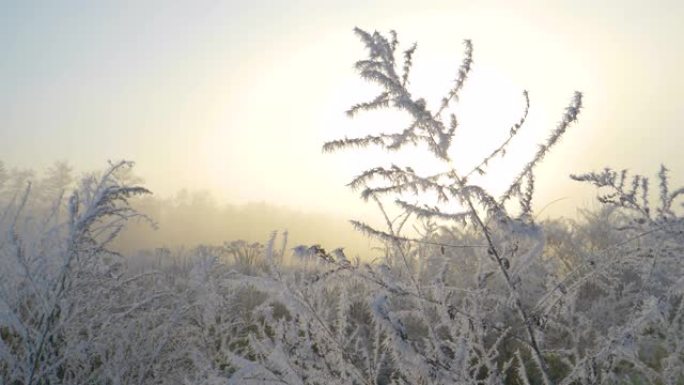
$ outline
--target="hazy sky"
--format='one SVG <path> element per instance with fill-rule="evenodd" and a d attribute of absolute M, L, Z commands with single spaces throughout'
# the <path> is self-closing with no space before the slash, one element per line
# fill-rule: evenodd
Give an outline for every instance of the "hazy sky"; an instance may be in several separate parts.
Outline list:
<path fill-rule="evenodd" d="M 131 159 L 151 190 L 167 196 L 182 188 L 209 190 L 226 202 L 267 201 L 299 208 L 348 214 L 361 206 L 345 186 L 351 176 L 377 160 L 370 152 L 322 154 L 319 148 L 325 140 L 364 132 L 367 127 L 396 121 L 384 115 L 348 120 L 343 113 L 351 104 L 373 96 L 374 89 L 357 79 L 351 64 L 365 53 L 351 28 L 397 30 L 402 44 L 418 43 L 413 80 L 414 92 L 436 102 L 448 88 L 462 57 L 462 39 L 471 38 L 475 46 L 473 75 L 461 98 L 464 113 L 456 147 L 462 162 L 490 151 L 498 138 L 503 138 L 522 109 L 521 90 L 529 89 L 532 106 L 529 123 L 509 161 L 495 166 L 493 186 L 504 185 L 515 164 L 529 158 L 531 145 L 544 139 L 560 117 L 574 90 L 585 92 L 585 107 L 579 120 L 539 171 L 537 205 L 567 196 L 554 210 L 588 204 L 591 190 L 568 180 L 567 175 L 611 165 L 653 175 L 662 161 L 671 167 L 675 181 L 684 171 L 681 149 L 684 129 L 684 2 L 680 1 L 368 1 L 1 1 L 0 23 L 0 160 L 11 166 L 42 168 L 56 160 L 66 160 L 80 170 L 104 167 L 107 159 Z M 419 161 L 415 153 L 408 160 Z"/>

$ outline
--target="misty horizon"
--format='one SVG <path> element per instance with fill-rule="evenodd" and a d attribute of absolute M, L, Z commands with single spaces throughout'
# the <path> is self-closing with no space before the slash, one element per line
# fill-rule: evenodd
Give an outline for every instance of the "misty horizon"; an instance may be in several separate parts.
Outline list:
<path fill-rule="evenodd" d="M 344 112 L 353 104 L 372 96 L 375 88 L 356 77 L 352 61 L 362 50 L 350 33 L 354 26 L 401 31 L 401 45 L 419 42 L 412 78 L 413 90 L 433 106 L 456 72 L 462 39 L 473 39 L 476 60 L 463 90 L 459 111 L 459 142 L 467 145 L 455 148 L 455 167 L 464 168 L 491 150 L 488 140 L 502 140 L 523 109 L 522 90 L 530 91 L 530 113 L 526 125 L 508 153 L 509 159 L 491 166 L 499 176 L 491 188 L 502 190 L 548 130 L 553 129 L 573 89 L 585 92 L 583 124 L 573 128 L 539 169 L 536 206 L 556 201 L 544 214 L 570 216 L 593 200 L 592 192 L 569 180 L 570 174 L 617 164 L 643 174 L 653 173 L 662 162 L 674 170 L 684 169 L 676 144 L 683 140 L 679 107 L 684 85 L 678 70 L 684 65 L 684 50 L 679 48 L 684 30 L 677 15 L 683 14 L 681 2 L 665 1 L 653 6 L 634 1 L 593 5 L 569 1 L 556 4 L 525 2 L 513 7 L 502 1 L 480 6 L 438 1 L 425 7 L 409 2 L 331 2 L 322 7 L 310 2 L 226 2 L 177 2 L 167 7 L 153 1 L 126 9 L 113 3 L 48 5 L 37 11 L 27 4 L 12 3 L 0 17 L 0 45 L 6 48 L 0 71 L 1 159 L 12 167 L 44 169 L 62 158 L 81 171 L 105 167 L 108 160 L 134 160 L 147 188 L 161 196 L 170 196 L 183 189 L 209 191 L 222 202 L 266 201 L 290 207 L 341 214 L 370 211 L 345 184 L 364 169 L 375 164 L 409 161 L 417 151 L 397 157 L 382 157 L 370 151 L 321 154 L 323 142 L 353 132 L 369 133 L 384 122 L 400 127 L 406 123 L 403 117 L 379 113 L 349 119 Z"/>

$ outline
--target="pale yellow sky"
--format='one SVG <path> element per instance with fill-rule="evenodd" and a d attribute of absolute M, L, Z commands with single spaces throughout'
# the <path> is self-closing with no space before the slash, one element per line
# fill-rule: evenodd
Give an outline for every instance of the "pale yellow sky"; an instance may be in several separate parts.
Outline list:
<path fill-rule="evenodd" d="M 322 154 L 320 148 L 325 140 L 362 133 L 393 122 L 403 129 L 400 119 L 383 114 L 348 120 L 343 113 L 353 103 L 367 99 L 376 91 L 357 78 L 351 65 L 365 53 L 351 28 L 397 30 L 402 44 L 418 43 L 412 80 L 415 93 L 435 103 L 448 88 L 462 57 L 462 39 L 471 38 L 474 44 L 474 70 L 461 98 L 462 119 L 454 157 L 465 164 L 490 151 L 522 112 L 521 90 L 528 89 L 531 99 L 530 118 L 508 161 L 494 165 L 492 188 L 502 188 L 517 165 L 532 156 L 530 150 L 554 127 L 575 89 L 585 93 L 584 108 L 579 120 L 539 170 L 537 205 L 568 197 L 548 210 L 564 215 L 591 202 L 592 190 L 569 180 L 566 175 L 611 165 L 653 175 L 662 161 L 672 169 L 673 180 L 683 181 L 684 165 L 678 147 L 684 138 L 684 81 L 680 73 L 684 65 L 684 4 L 679 1 L 313 1 L 260 1 L 8 2 L 0 16 L 0 44 L 4 54 L 0 66 L 0 160 L 11 166 L 42 168 L 55 160 L 66 160 L 79 169 L 100 168 L 109 159 L 126 158 L 137 162 L 137 169 L 149 188 L 161 195 L 171 195 L 181 188 L 210 190 L 222 202 L 266 201 L 301 209 L 328 211 L 352 217 L 365 206 L 344 186 L 355 173 L 386 159 L 369 151 Z M 420 157 L 414 152 L 401 160 L 414 163 Z"/>

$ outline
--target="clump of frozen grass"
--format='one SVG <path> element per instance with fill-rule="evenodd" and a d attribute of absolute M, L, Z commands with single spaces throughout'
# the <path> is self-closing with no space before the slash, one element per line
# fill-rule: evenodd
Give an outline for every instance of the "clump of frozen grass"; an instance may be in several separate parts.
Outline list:
<path fill-rule="evenodd" d="M 81 329 L 89 325 L 80 323 L 92 311 L 88 307 L 98 308 L 105 303 L 97 304 L 91 301 L 104 293 L 113 279 L 122 273 L 121 257 L 108 247 L 129 220 L 145 217 L 128 206 L 128 200 L 134 196 L 150 193 L 144 187 L 121 184 L 118 178 L 119 173 L 132 166 L 130 162 L 112 163 L 102 175 L 85 177 L 66 202 L 61 197 L 54 201 L 52 209 L 41 212 L 31 211 L 27 207 L 31 193 L 31 183 L 27 185 L 20 198 L 5 206 L 2 217 L 2 233 L 0 237 L 0 255 L 2 259 L 0 270 L 0 375 L 4 382 L 30 385 L 60 382 L 82 381 L 71 365 L 81 366 L 89 353 L 81 348 L 99 337 L 89 334 L 95 330 Z"/>
<path fill-rule="evenodd" d="M 406 146 L 422 145 L 430 155 L 443 162 L 445 172 L 419 176 L 411 165 L 378 166 L 365 171 L 351 181 L 350 187 L 361 190 L 361 198 L 375 201 L 385 218 L 384 230 L 355 220 L 351 223 L 359 230 L 388 244 L 385 262 L 364 274 L 386 297 L 379 319 L 398 340 L 405 340 L 406 329 L 396 325 L 419 321 L 425 333 L 420 344 L 399 344 L 394 348 L 418 358 L 411 369 L 397 369 L 403 373 L 423 373 L 412 381 L 427 383 L 482 381 L 496 383 L 514 378 L 521 382 L 570 383 L 577 381 L 602 382 L 633 376 L 675 378 L 675 374 L 658 373 L 639 357 L 644 328 L 667 329 L 671 347 L 664 362 L 679 362 L 677 355 L 681 345 L 676 333 L 682 322 L 662 324 L 665 309 L 678 304 L 680 293 L 677 262 L 682 252 L 681 222 L 673 210 L 673 202 L 683 190 L 669 191 L 666 168 L 659 171 L 660 207 L 651 214 L 648 202 L 648 179 L 636 175 L 628 185 L 625 172 L 618 174 L 611 170 L 572 177 L 612 191 L 599 197 L 599 201 L 629 217 L 633 233 L 614 236 L 620 241 L 600 250 L 588 250 L 580 243 L 572 245 L 575 261 L 545 255 L 547 235 L 534 220 L 532 205 L 535 181 L 534 170 L 578 118 L 582 105 L 582 94 L 576 91 L 559 122 L 499 198 L 468 179 L 472 174 L 487 175 L 487 166 L 494 157 L 505 155 L 506 148 L 524 125 L 529 109 L 529 95 L 524 91 L 525 106 L 520 119 L 511 126 L 508 137 L 470 171 L 460 172 L 449 156 L 459 119 L 453 113 L 443 118 L 457 98 L 473 65 L 473 44 L 466 39 L 464 57 L 453 86 L 434 110 L 409 90 L 409 75 L 416 47 L 415 43 L 405 53 L 401 70 L 395 55 L 399 44 L 394 31 L 388 36 L 355 29 L 370 54 L 355 64 L 362 78 L 379 86 L 380 94 L 370 102 L 356 104 L 347 112 L 351 116 L 378 109 L 393 109 L 410 114 L 412 122 L 402 130 L 357 138 L 345 138 L 324 144 L 324 151 L 373 146 L 385 151 L 397 151 Z M 619 267 L 608 256 L 631 242 L 633 236 L 642 244 L 654 242 L 662 246 L 648 248 L 653 263 L 643 263 L 644 248 L 629 251 Z M 426 230 L 420 239 L 406 235 L 403 230 L 410 217 L 424 221 Z M 467 366 L 454 373 L 454 340 L 464 343 L 456 350 L 471 352 Z M 445 241 L 445 235 L 460 231 L 463 242 Z M 629 229 L 613 216 L 608 221 L 610 228 Z M 393 220 L 388 214 L 388 200 L 399 213 Z M 470 325 L 468 331 L 458 327 L 460 319 Z M 432 315 L 441 313 L 448 316 L 440 322 Z M 437 197 L 437 204 L 420 200 Z M 403 309 L 410 302 L 410 311 Z"/>
<path fill-rule="evenodd" d="M 375 145 L 386 151 L 396 151 L 405 146 L 421 144 L 425 145 L 430 154 L 444 163 L 448 171 L 430 175 L 418 175 L 410 165 L 372 168 L 362 173 L 350 183 L 352 188 L 363 188 L 362 199 L 375 199 L 386 218 L 386 229 L 380 230 L 358 221 L 352 222 L 357 229 L 391 244 L 394 253 L 400 256 L 408 275 L 414 283 L 409 290 L 419 299 L 426 299 L 425 289 L 413 278 L 409 263 L 410 239 L 401 235 L 401 225 L 397 226 L 387 215 L 380 198 L 394 196 L 394 203 L 401 210 L 402 224 L 411 216 L 427 220 L 438 220 L 451 226 L 471 226 L 482 235 L 486 252 L 480 271 L 482 278 L 495 273 L 505 286 L 501 300 L 511 304 L 520 323 L 525 331 L 526 346 L 540 370 L 545 383 L 550 383 L 549 366 L 541 348 L 531 309 L 523 303 L 520 282 L 527 264 L 540 257 L 543 246 L 543 236 L 533 221 L 531 204 L 534 188 L 534 170 L 577 118 L 582 106 L 582 95 L 577 91 L 556 128 L 520 172 L 502 196 L 497 198 L 478 185 L 469 183 L 468 176 L 474 173 L 485 175 L 491 158 L 504 154 L 507 146 L 525 123 L 529 108 L 529 95 L 524 91 L 525 107 L 521 119 L 512 125 L 509 137 L 499 145 L 470 172 L 460 173 L 452 162 L 450 152 L 458 122 L 457 116 L 452 112 L 446 121 L 443 117 L 451 104 L 455 103 L 473 65 L 473 46 L 469 40 L 464 40 L 465 52 L 455 82 L 436 110 L 430 109 L 424 99 L 414 96 L 408 88 L 408 80 L 416 45 L 412 45 L 404 54 L 403 67 L 399 69 L 395 56 L 398 45 L 396 33 L 391 32 L 389 38 L 377 32 L 371 34 L 357 28 L 355 31 L 369 50 L 368 58 L 357 62 L 356 67 L 362 78 L 378 85 L 382 92 L 372 101 L 355 105 L 349 111 L 349 115 L 381 108 L 391 108 L 409 113 L 413 122 L 404 130 L 351 139 L 347 138 L 326 143 L 323 148 L 325 152 L 345 148 Z M 511 215 L 506 203 L 516 198 L 520 209 L 516 215 Z M 420 196 L 436 196 L 439 207 L 420 202 Z M 486 366 L 491 373 L 501 370 L 490 362 Z M 443 207 L 460 208 L 459 212 L 448 212 Z M 415 202 L 406 201 L 404 195 L 411 193 Z M 532 245 L 526 250 L 520 247 L 530 243 L 532 238 Z M 431 330 L 430 335 L 436 335 L 437 331 Z"/>

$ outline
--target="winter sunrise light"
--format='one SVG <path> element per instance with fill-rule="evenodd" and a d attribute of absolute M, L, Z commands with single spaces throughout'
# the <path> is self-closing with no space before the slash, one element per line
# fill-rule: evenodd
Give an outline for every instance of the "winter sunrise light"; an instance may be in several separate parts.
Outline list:
<path fill-rule="evenodd" d="M 33 1 L 5 0 L 0 5 L 0 384 L 290 384 L 294 385 L 581 384 L 684 384 L 684 159 L 678 149 L 684 141 L 684 2 L 671 0 L 362 1 L 266 0 Z"/>

